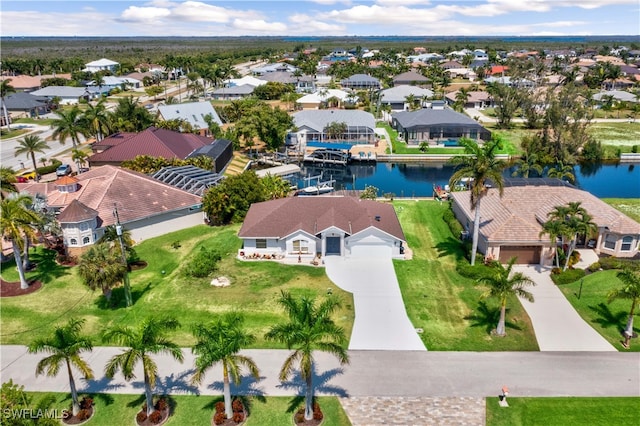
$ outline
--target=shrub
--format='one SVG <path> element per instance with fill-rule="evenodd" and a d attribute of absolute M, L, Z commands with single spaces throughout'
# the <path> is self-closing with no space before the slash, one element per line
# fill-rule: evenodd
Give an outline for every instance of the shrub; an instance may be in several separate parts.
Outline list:
<path fill-rule="evenodd" d="M 91 417 L 91 413 L 89 409 L 82 409 L 77 413 L 76 418 L 80 421 L 84 421 L 90 418 Z"/>
<path fill-rule="evenodd" d="M 241 423 L 244 419 L 244 413 L 242 412 L 234 412 L 232 419 L 233 421 L 237 423 Z"/>
<path fill-rule="evenodd" d="M 215 412 L 217 413 L 224 412 L 225 410 L 225 405 L 223 401 L 218 401 L 215 405 Z"/>
<path fill-rule="evenodd" d="M 633 145 L 631 149 L 631 152 L 634 153 L 638 153 L 639 150 L 638 145 Z"/>
<path fill-rule="evenodd" d="M 83 409 L 90 409 L 93 404 L 93 399 L 89 397 L 83 397 L 83 398 L 80 402 L 80 408 Z"/>
<path fill-rule="evenodd" d="M 148 420 L 153 424 L 159 424 L 162 420 L 163 417 L 162 412 L 158 411 L 154 411 L 148 416 Z"/>
<path fill-rule="evenodd" d="M 314 403 L 313 406 L 313 419 L 319 421 L 323 419 L 323 414 L 318 403 Z"/>
<path fill-rule="evenodd" d="M 235 412 L 242 412 L 244 411 L 244 407 L 241 400 L 239 399 L 235 399 L 232 403 L 232 410 Z"/>
<path fill-rule="evenodd" d="M 146 410 L 144 410 L 139 412 L 138 412 L 136 416 L 136 420 L 138 423 L 142 423 L 146 421 L 147 417 Z"/>
<path fill-rule="evenodd" d="M 168 408 L 168 404 L 165 398 L 161 398 L 156 402 L 155 407 L 155 409 L 161 411 L 163 411 Z"/>
<path fill-rule="evenodd" d="M 562 269 L 557 267 L 553 267 L 551 271 L 552 276 L 555 275 L 557 275 L 561 273 L 562 271 Z"/>
<path fill-rule="evenodd" d="M 220 412 L 216 412 L 216 413 L 214 416 L 214 423 L 217 425 L 219 425 L 225 422 L 226 418 L 224 411 Z"/>
<path fill-rule="evenodd" d="M 51 164 L 47 166 L 39 167 L 36 170 L 39 175 L 42 175 L 52 173 L 56 171 L 56 169 L 63 163 L 59 160 L 54 158 L 55 159 L 51 159 Z"/>
<path fill-rule="evenodd" d="M 462 233 L 464 229 L 460 223 L 456 218 L 451 208 L 448 208 L 443 214 L 443 219 L 447 224 L 453 235 L 457 238 L 461 238 Z"/>
<path fill-rule="evenodd" d="M 601 265 L 600 262 L 595 262 L 589 266 L 588 269 L 591 272 L 595 272 L 601 269 Z"/>
<path fill-rule="evenodd" d="M 574 282 L 584 277 L 586 272 L 582 269 L 567 269 L 567 270 L 558 274 L 552 274 L 551 277 L 555 284 L 558 285 L 566 284 Z"/>
<path fill-rule="evenodd" d="M 294 418 L 295 423 L 304 423 L 305 419 L 304 414 L 304 409 L 300 409 L 302 410 L 298 410 L 295 415 Z"/>
<path fill-rule="evenodd" d="M 623 269 L 628 268 L 632 270 L 640 270 L 640 264 L 637 260 L 617 258 L 615 257 L 603 257 L 599 259 L 599 261 L 602 269 L 606 270 L 611 269 Z"/>
<path fill-rule="evenodd" d="M 464 262 L 459 262 L 456 266 L 456 271 L 462 276 L 476 280 L 483 277 L 490 275 L 492 272 L 493 268 L 491 264 L 486 265 L 481 262 L 479 262 L 472 266 L 468 263 Z"/>
<path fill-rule="evenodd" d="M 196 278 L 203 278 L 208 276 L 217 269 L 217 264 L 221 259 L 221 255 L 215 251 L 202 247 L 185 266 L 184 271 L 185 275 Z"/>

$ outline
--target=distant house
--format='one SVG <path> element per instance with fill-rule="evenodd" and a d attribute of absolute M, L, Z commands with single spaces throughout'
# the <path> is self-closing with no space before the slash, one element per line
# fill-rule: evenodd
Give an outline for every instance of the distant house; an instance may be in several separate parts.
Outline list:
<path fill-rule="evenodd" d="M 603 91 L 596 93 L 591 98 L 601 104 L 607 97 L 611 97 L 615 103 L 625 102 L 634 103 L 639 103 L 640 101 L 636 95 L 629 92 L 618 90 L 609 90 L 607 91 Z"/>
<path fill-rule="evenodd" d="M 283 257 L 312 259 L 321 256 L 362 257 L 373 258 L 403 258 L 405 239 L 400 223 L 393 207 L 389 204 L 349 197 L 292 197 L 252 204 L 238 234 L 244 243 L 239 252 L 240 257 L 251 258 L 255 256 L 272 255 Z"/>
<path fill-rule="evenodd" d="M 307 93 L 315 91 L 315 80 L 313 76 L 303 75 L 297 76 L 293 73 L 288 71 L 278 71 L 276 72 L 270 72 L 260 75 L 259 79 L 268 82 L 276 82 L 293 86 L 295 91 L 298 93 Z"/>
<path fill-rule="evenodd" d="M 162 105 L 158 105 L 158 113 L 161 118 L 166 121 L 176 119 L 180 119 L 189 123 L 194 129 L 198 131 L 201 136 L 210 136 L 209 126 L 206 117 L 210 116 L 212 121 L 220 126 L 224 125 L 210 102 L 191 102 L 189 103 Z"/>
<path fill-rule="evenodd" d="M 91 167 L 105 165 L 119 165 L 124 161 L 133 159 L 139 155 L 144 155 L 169 159 L 186 159 L 196 150 L 215 143 L 212 139 L 202 136 L 189 133 L 182 133 L 170 130 L 151 127 L 139 133 L 129 133 L 123 132 L 114 134 L 98 142 L 92 143 L 92 148 L 95 154 L 91 155 L 88 160 Z"/>
<path fill-rule="evenodd" d="M 296 130 L 291 132 L 287 138 L 287 144 L 304 149 L 310 144 L 316 147 L 328 147 L 347 144 L 351 145 L 358 144 L 374 144 L 376 139 L 375 132 L 375 117 L 370 113 L 359 110 L 305 110 L 293 113 L 293 119 Z M 332 123 L 344 123 L 346 127 L 346 132 L 336 137 L 329 134 L 328 128 Z"/>
<path fill-rule="evenodd" d="M 394 113 L 392 117 L 392 126 L 407 143 L 416 145 L 422 142 L 433 144 L 452 142 L 464 137 L 480 142 L 490 140 L 491 132 L 465 114 L 459 113 L 449 108 L 438 109 L 424 108 L 416 111 L 405 111 Z"/>
<path fill-rule="evenodd" d="M 528 88 L 534 88 L 536 84 L 532 81 L 527 79 L 521 78 L 513 78 L 508 76 L 502 77 L 493 77 L 493 76 L 484 79 L 485 84 L 503 84 L 511 87 Z"/>
<path fill-rule="evenodd" d="M 409 105 L 407 99 L 412 96 L 423 104 L 423 100 L 431 98 L 434 96 L 434 91 L 416 86 L 401 85 L 382 90 L 379 95 L 379 101 L 381 105 L 389 105 L 392 111 L 403 111 L 409 109 Z"/>
<path fill-rule="evenodd" d="M 426 87 L 430 87 L 431 83 L 430 79 L 415 71 L 404 72 L 393 77 L 393 86 L 412 85 Z"/>
<path fill-rule="evenodd" d="M 72 254 L 79 254 L 84 248 L 93 244 L 102 236 L 105 227 L 115 224 L 114 207 L 118 209 L 120 223 L 129 231 L 136 242 L 167 233 L 167 229 L 177 230 L 203 223 L 200 197 L 157 181 L 143 174 L 111 166 L 105 166 L 92 169 L 75 177 L 67 176 L 60 178 L 54 182 L 24 183 L 16 184 L 20 191 L 24 191 L 30 194 L 42 194 L 46 196 L 48 208 L 58 213 L 57 220 L 61 225 L 66 246 Z"/>
<path fill-rule="evenodd" d="M 216 100 L 237 100 L 241 99 L 246 98 L 252 95 L 254 91 L 256 86 L 248 84 L 243 84 L 245 85 L 224 87 L 218 88 L 211 92 L 212 98 Z"/>
<path fill-rule="evenodd" d="M 464 68 L 464 65 L 457 61 L 453 60 L 451 61 L 447 61 L 439 64 L 440 68 L 446 70 L 458 68 Z"/>
<path fill-rule="evenodd" d="M 556 179 L 507 179 L 502 197 L 498 196 L 496 189 L 490 188 L 482 200 L 481 221 L 478 248 L 481 253 L 505 263 L 513 256 L 517 256 L 517 263 L 550 265 L 553 261 L 555 246 L 551 244 L 548 235 L 541 235 L 542 225 L 548 218 L 548 214 L 557 206 L 565 205 L 571 202 L 580 202 L 582 207 L 591 215 L 598 228 L 597 234 L 591 244 L 597 253 L 620 257 L 632 257 L 638 254 L 640 239 L 640 224 L 625 215 L 591 194 Z M 474 213 L 470 205 L 469 191 L 451 192 L 454 213 L 467 232 L 472 232 Z M 588 246 L 590 241 L 584 238 L 579 243 L 580 247 Z"/>
<path fill-rule="evenodd" d="M 117 62 L 104 58 L 94 61 L 90 62 L 86 64 L 84 70 L 82 71 L 94 73 L 100 71 L 109 71 L 115 73 L 120 64 Z"/>
<path fill-rule="evenodd" d="M 60 104 L 74 104 L 78 103 L 80 99 L 91 100 L 96 99 L 109 92 L 109 88 L 99 86 L 83 87 L 61 86 L 49 86 L 29 93 L 32 95 L 39 97 L 45 97 L 51 100 L 57 99 Z"/>
<path fill-rule="evenodd" d="M 42 77 L 40 76 L 19 75 L 15 76 L 7 76 L 2 78 L 1 80 L 10 80 L 9 84 L 13 87 L 16 92 L 30 92 L 38 89 L 41 87 L 41 83 Z"/>
<path fill-rule="evenodd" d="M 323 90 L 320 90 L 314 93 L 308 94 L 296 100 L 296 104 L 303 109 L 320 109 L 322 106 L 326 106 L 328 102 L 331 98 L 336 98 L 339 104 L 346 102 L 350 95 L 350 93 L 337 89 L 327 89 Z"/>
<path fill-rule="evenodd" d="M 130 88 L 138 88 L 142 86 L 142 82 L 141 81 L 131 77 L 102 76 L 102 82 L 101 86 L 109 89 L 110 90 L 116 88 L 124 90 L 128 90 Z M 95 81 L 91 81 L 88 86 L 96 86 Z"/>
<path fill-rule="evenodd" d="M 7 110 L 11 118 L 34 118 L 45 114 L 50 111 L 50 103 L 49 98 L 42 96 L 35 96 L 29 93 L 23 92 L 17 92 L 8 95 L 3 99 Z"/>
<path fill-rule="evenodd" d="M 212 143 L 199 148 L 193 151 L 187 158 L 197 157 L 203 155 L 212 158 L 214 165 L 214 172 L 223 174 L 224 170 L 231 161 L 233 157 L 233 146 L 232 141 L 225 139 L 217 139 Z"/>
<path fill-rule="evenodd" d="M 469 91 L 467 99 L 463 106 L 465 108 L 472 108 L 479 109 L 490 108 L 494 106 L 494 101 L 492 96 L 488 92 L 484 91 Z M 453 105 L 457 100 L 457 94 L 460 92 L 457 89 L 456 91 L 445 94 L 445 99 L 449 105 Z"/>
<path fill-rule="evenodd" d="M 380 81 L 376 78 L 365 74 L 356 74 L 344 79 L 342 79 L 340 83 L 343 88 L 347 88 L 355 90 L 379 89 L 381 85 Z"/>
<path fill-rule="evenodd" d="M 294 66 L 285 62 L 280 63 L 273 63 L 258 67 L 254 68 L 251 70 L 254 75 L 262 75 L 274 72 L 287 72 L 292 73 L 296 71 L 297 67 Z"/>

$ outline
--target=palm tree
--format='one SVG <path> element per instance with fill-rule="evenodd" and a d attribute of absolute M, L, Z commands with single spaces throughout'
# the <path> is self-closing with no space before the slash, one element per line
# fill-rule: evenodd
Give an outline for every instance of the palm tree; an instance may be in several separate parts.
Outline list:
<path fill-rule="evenodd" d="M 88 155 L 86 152 L 79 149 L 73 149 L 71 158 L 76 164 L 78 173 L 81 173 L 82 168 L 80 167 L 82 166 L 88 162 Z"/>
<path fill-rule="evenodd" d="M 537 155 L 533 153 L 528 153 L 526 151 L 516 163 L 517 168 L 512 174 L 512 176 L 521 176 L 527 179 L 532 171 L 536 172 L 538 176 L 542 176 L 543 171 L 543 167 L 538 163 L 538 159 Z"/>
<path fill-rule="evenodd" d="M 97 141 L 101 141 L 105 135 L 109 133 L 109 115 L 106 109 L 105 103 L 105 99 L 101 98 L 95 105 L 89 103 L 83 115 L 84 118 L 88 124 L 91 134 L 95 137 Z"/>
<path fill-rule="evenodd" d="M 238 354 L 241 349 L 250 345 L 255 341 L 255 336 L 247 332 L 243 327 L 244 317 L 237 313 L 229 313 L 216 319 L 207 325 L 197 323 L 192 331 L 197 340 L 192 352 L 196 355 L 195 366 L 196 370 L 192 379 L 193 384 L 200 384 L 208 369 L 218 362 L 221 362 L 223 375 L 223 391 L 225 406 L 225 411 L 227 418 L 232 418 L 233 414 L 230 389 L 230 375 L 236 385 L 241 383 L 240 370 L 242 366 L 246 367 L 254 378 L 259 379 L 259 370 L 254 361 L 249 357 Z"/>
<path fill-rule="evenodd" d="M 539 236 L 548 235 L 550 239 L 551 245 L 554 251 L 555 255 L 555 263 L 557 268 L 560 268 L 559 257 L 559 253 L 557 245 L 557 241 L 558 237 L 563 237 L 565 230 L 564 226 L 561 221 L 555 220 L 547 220 L 542 226 L 542 230 L 539 234 Z"/>
<path fill-rule="evenodd" d="M 85 285 L 87 285 L 91 290 L 101 289 L 107 301 L 110 301 L 112 288 L 124 281 L 127 271 L 126 267 L 122 262 L 121 256 L 116 250 L 112 250 L 110 246 L 106 244 L 96 244 L 81 256 L 78 267 L 78 272 Z"/>
<path fill-rule="evenodd" d="M 34 169 L 36 173 L 36 180 L 39 181 L 40 177 L 37 171 L 37 165 L 35 157 L 35 152 L 41 153 L 45 153 L 45 149 L 49 149 L 49 145 L 37 135 L 26 135 L 26 136 L 18 140 L 18 144 L 15 149 L 14 156 L 17 157 L 23 154 L 26 154 L 31 157 L 32 162 Z"/>
<path fill-rule="evenodd" d="M 464 147 L 465 153 L 471 155 L 454 157 L 451 162 L 458 166 L 450 179 L 449 184 L 451 188 L 455 188 L 465 178 L 470 179 L 470 199 L 471 207 L 475 212 L 471 258 L 471 265 L 475 265 L 475 259 L 477 251 L 480 222 L 480 205 L 482 197 L 486 196 L 488 181 L 498 188 L 501 197 L 503 193 L 504 182 L 502 172 L 506 166 L 506 162 L 496 159 L 496 151 L 501 148 L 502 144 L 500 138 L 494 137 L 487 143 L 480 147 L 475 141 L 464 138 L 459 139 L 459 144 Z"/>
<path fill-rule="evenodd" d="M 52 137 L 58 139 L 63 146 L 66 142 L 67 137 L 72 139 L 73 148 L 77 149 L 80 142 L 79 135 L 87 136 L 89 133 L 86 120 L 83 116 L 80 108 L 75 104 L 71 109 L 65 110 L 62 109 L 55 112 L 58 118 L 56 118 L 52 121 L 51 126 L 54 130 Z"/>
<path fill-rule="evenodd" d="M 547 172 L 547 176 L 551 178 L 556 178 L 562 180 L 566 180 L 570 183 L 575 183 L 575 175 L 573 171 L 573 167 L 570 165 L 566 165 L 561 161 L 553 167 L 550 167 Z"/>
<path fill-rule="evenodd" d="M 551 220 L 560 222 L 559 228 L 562 232 L 564 246 L 564 236 L 569 239 L 566 255 L 565 263 L 563 270 L 568 268 L 570 258 L 577 244 L 578 235 L 582 235 L 588 237 L 597 231 L 597 225 L 592 221 L 593 217 L 587 213 L 586 209 L 581 206 L 581 202 L 570 202 L 565 206 L 557 206 L 547 215 Z"/>
<path fill-rule="evenodd" d="M 24 238 L 32 238 L 34 233 L 32 225 L 38 223 L 40 219 L 37 213 L 28 207 L 34 201 L 30 195 L 16 194 L 5 198 L 0 201 L 0 231 L 4 239 L 12 243 L 12 248 L 21 285 L 21 289 L 27 289 L 29 286 L 26 280 L 21 253 L 23 246 Z"/>
<path fill-rule="evenodd" d="M 2 105 L 3 113 L 5 121 L 7 128 L 7 130 L 11 131 L 10 124 L 7 109 L 6 110 L 5 97 L 11 93 L 15 93 L 15 89 L 10 83 L 13 79 L 2 79 L 0 82 L 0 98 Z"/>
<path fill-rule="evenodd" d="M 617 273 L 617 277 L 624 285 L 623 287 L 611 290 L 608 295 L 608 302 L 610 303 L 616 299 L 630 299 L 632 302 L 626 326 L 624 332 L 625 337 L 624 346 L 628 348 L 630 339 L 633 335 L 633 323 L 635 308 L 640 300 L 640 272 L 629 269 L 625 269 Z"/>
<path fill-rule="evenodd" d="M 17 192 L 17 188 L 14 186 L 17 181 L 15 174 L 16 172 L 11 167 L 0 166 L 0 199 L 5 199 L 5 193 L 13 193 Z"/>
<path fill-rule="evenodd" d="M 80 408 L 77 391 L 72 371 L 72 366 L 81 372 L 85 379 L 93 379 L 93 372 L 89 365 L 81 356 L 81 352 L 92 352 L 93 345 L 90 339 L 79 334 L 86 320 L 71 318 L 65 326 L 55 328 L 53 335 L 44 339 L 38 339 L 29 345 L 28 350 L 32 354 L 44 352 L 51 354 L 38 362 L 36 369 L 36 377 L 44 372 L 49 377 L 56 377 L 62 363 L 66 364 L 69 380 L 70 389 L 72 398 L 72 410 L 74 417 L 79 412 Z"/>
<path fill-rule="evenodd" d="M 145 319 L 135 328 L 130 327 L 116 326 L 106 331 L 104 335 L 104 341 L 128 348 L 120 354 L 116 355 L 109 360 L 105 369 L 105 375 L 111 379 L 119 369 L 127 382 L 136 377 L 134 372 L 136 364 L 142 362 L 147 410 L 147 415 L 151 414 L 154 410 L 152 390 L 158 375 L 158 368 L 150 354 L 168 354 L 181 363 L 183 359 L 183 354 L 179 346 L 167 338 L 166 334 L 179 328 L 179 322 L 173 318 L 167 318 L 159 319 L 151 317 Z"/>
<path fill-rule="evenodd" d="M 313 414 L 313 391 L 314 351 L 323 351 L 336 356 L 342 365 L 348 364 L 349 360 L 348 354 L 344 347 L 346 340 L 344 330 L 335 324 L 331 316 L 340 305 L 337 299 L 329 297 L 316 306 L 315 298 L 304 296 L 296 300 L 290 293 L 282 291 L 279 303 L 284 307 L 290 322 L 272 326 L 265 336 L 266 339 L 285 343 L 289 349 L 294 349 L 290 356 L 286 359 L 281 369 L 279 377 L 281 381 L 286 381 L 293 371 L 295 362 L 299 364 L 301 376 L 306 382 L 305 409 L 305 419 L 310 420 Z"/>
<path fill-rule="evenodd" d="M 530 285 L 535 286 L 535 282 L 520 272 L 516 272 L 512 274 L 512 268 L 517 258 L 513 257 L 508 261 L 507 267 L 496 261 L 492 274 L 479 278 L 477 283 L 487 284 L 489 288 L 483 297 L 493 296 L 499 298 L 501 307 L 500 318 L 495 331 L 496 335 L 501 336 L 506 336 L 505 324 L 506 306 L 508 296 L 513 295 L 523 298 L 530 302 L 534 302 L 534 298 L 533 294 L 523 288 Z"/>

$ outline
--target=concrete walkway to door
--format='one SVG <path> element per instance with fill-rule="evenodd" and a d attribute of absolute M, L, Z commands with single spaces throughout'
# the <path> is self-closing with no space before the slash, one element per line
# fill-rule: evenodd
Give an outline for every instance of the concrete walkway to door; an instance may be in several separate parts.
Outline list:
<path fill-rule="evenodd" d="M 407 316 L 392 261 L 384 258 L 344 258 L 336 256 L 328 256 L 324 258 L 327 276 L 340 288 L 353 294 L 354 299 L 355 319 L 349 347 L 350 350 L 413 350 L 426 351 L 425 347 Z"/>

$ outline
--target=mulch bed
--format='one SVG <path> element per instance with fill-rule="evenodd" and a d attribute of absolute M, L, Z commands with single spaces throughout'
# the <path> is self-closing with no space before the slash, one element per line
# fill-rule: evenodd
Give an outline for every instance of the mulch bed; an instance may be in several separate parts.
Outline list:
<path fill-rule="evenodd" d="M 63 423 L 67 425 L 77 425 L 85 423 L 91 419 L 94 413 L 94 407 L 92 406 L 87 409 L 90 413 L 88 417 L 86 419 L 82 420 L 81 420 L 77 417 L 71 416 L 62 420 Z"/>
<path fill-rule="evenodd" d="M 147 417 L 144 421 L 140 422 L 136 420 L 136 424 L 140 426 L 156 426 L 164 424 L 168 419 L 170 414 L 170 410 L 171 409 L 168 408 L 161 410 L 156 410 L 156 411 L 161 413 L 162 417 L 161 416 L 161 420 L 159 423 L 155 423 L 151 422 Z M 146 413 L 146 410 L 142 410 L 138 413 L 142 412 Z"/>
<path fill-rule="evenodd" d="M 24 295 L 32 293 L 38 290 L 42 287 L 41 281 L 30 281 L 28 289 L 20 289 L 20 282 L 7 282 L 1 279 L 0 280 L 0 297 L 12 297 Z"/>

